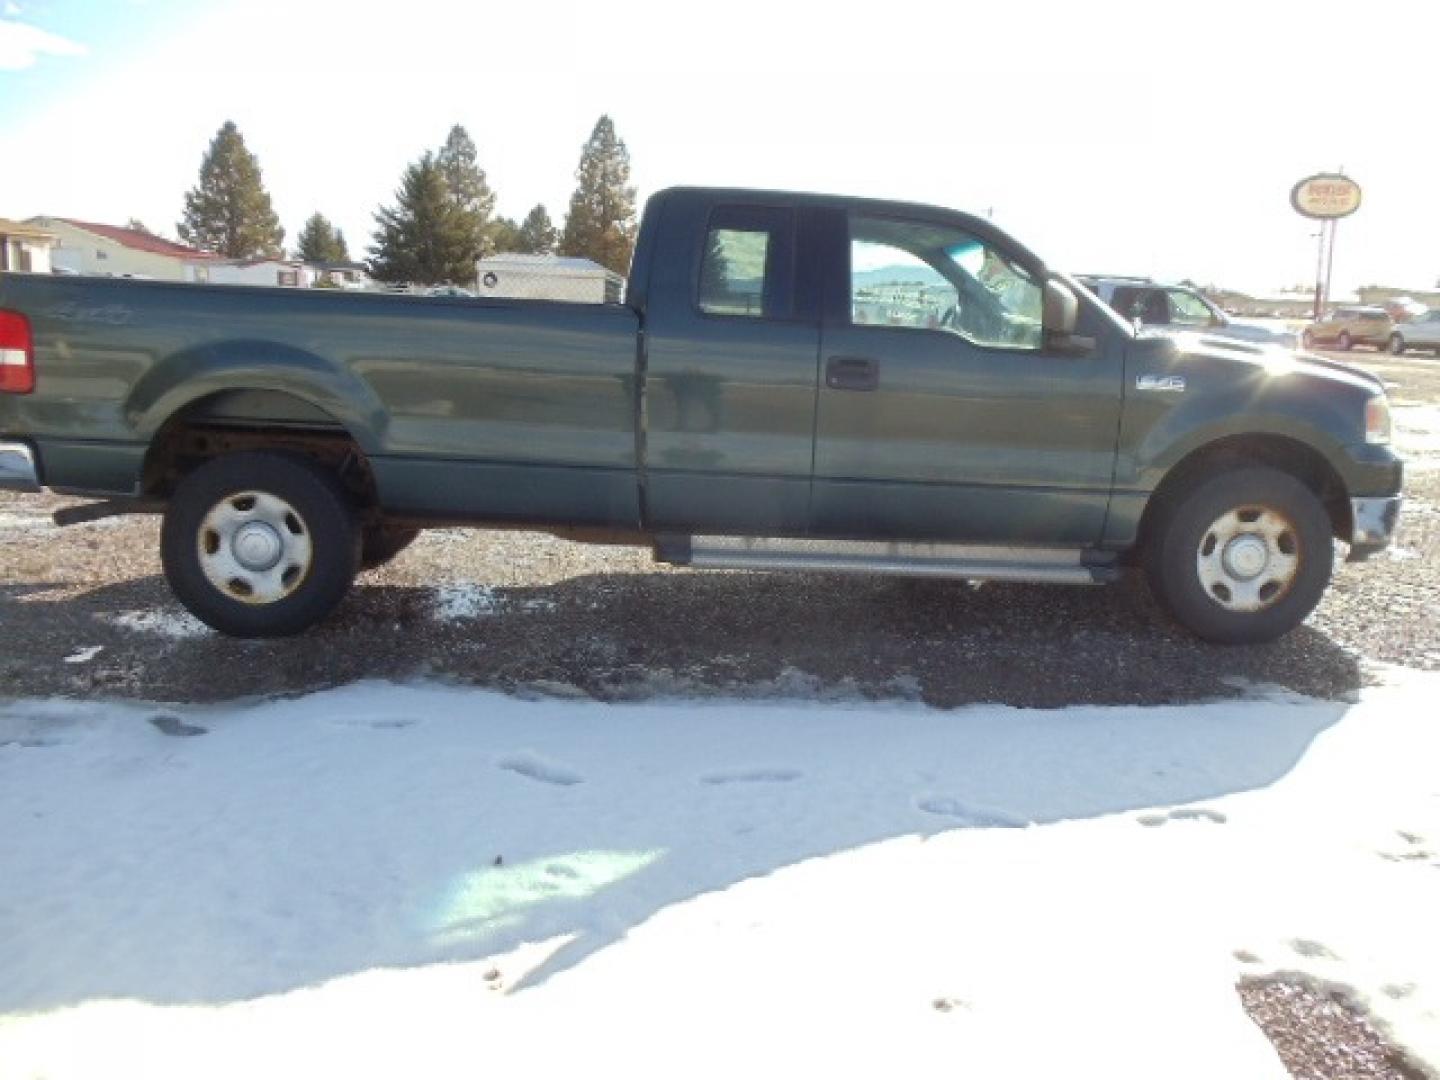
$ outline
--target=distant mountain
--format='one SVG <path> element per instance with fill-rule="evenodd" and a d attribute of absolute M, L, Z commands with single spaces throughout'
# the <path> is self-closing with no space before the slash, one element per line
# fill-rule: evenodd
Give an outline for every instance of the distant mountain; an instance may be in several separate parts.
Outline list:
<path fill-rule="evenodd" d="M 945 283 L 945 279 L 938 273 L 928 267 L 911 265 L 895 265 L 857 272 L 852 275 L 855 282 L 867 286 L 906 284 L 936 285 Z"/>

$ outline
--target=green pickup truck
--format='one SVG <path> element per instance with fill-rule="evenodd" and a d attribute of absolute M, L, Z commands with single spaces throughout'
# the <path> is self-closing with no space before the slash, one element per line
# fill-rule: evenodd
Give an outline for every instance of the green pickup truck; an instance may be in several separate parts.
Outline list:
<path fill-rule="evenodd" d="M 1389 404 L 1379 381 L 1345 365 L 1225 338 L 1140 336 L 1094 296 L 984 219 L 913 204 L 763 191 L 679 188 L 648 201 L 623 305 L 232 287 L 18 274 L 0 275 L 0 488 L 98 496 L 103 502 L 59 512 L 62 524 L 118 512 L 163 511 L 162 559 L 171 588 L 188 609 L 217 630 L 244 637 L 295 634 L 331 612 L 361 569 L 390 559 L 423 528 L 467 524 L 533 528 L 593 542 L 651 544 L 658 560 L 697 567 L 880 573 L 1066 583 L 1106 582 L 1139 565 L 1165 608 L 1203 639 L 1235 643 L 1271 640 L 1299 624 L 1329 584 L 1337 537 L 1358 560 L 1388 544 L 1399 514 L 1402 464 L 1390 447 Z"/>

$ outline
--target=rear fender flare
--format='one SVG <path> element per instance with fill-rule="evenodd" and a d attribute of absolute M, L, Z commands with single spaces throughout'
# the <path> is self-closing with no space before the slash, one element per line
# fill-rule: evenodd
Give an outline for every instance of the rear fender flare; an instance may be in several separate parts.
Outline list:
<path fill-rule="evenodd" d="M 150 443 L 168 420 L 201 399 L 229 390 L 272 391 L 302 400 L 325 412 L 344 428 L 367 455 L 381 452 L 386 422 L 385 410 L 371 387 L 345 369 L 301 349 L 266 342 L 237 340 L 177 352 L 149 370 L 133 387 L 124 405 L 127 421 L 139 439 Z"/>

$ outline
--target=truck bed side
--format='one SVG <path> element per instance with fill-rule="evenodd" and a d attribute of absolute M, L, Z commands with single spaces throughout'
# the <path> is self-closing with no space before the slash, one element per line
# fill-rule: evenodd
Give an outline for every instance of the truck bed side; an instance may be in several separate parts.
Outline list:
<path fill-rule="evenodd" d="M 28 315 L 34 332 L 37 387 L 29 396 L 0 395 L 0 433 L 27 439 L 37 447 L 45 484 L 63 490 L 126 494 L 137 492 L 147 451 L 168 422 L 200 412 L 234 424 L 327 425 L 347 432 L 368 459 L 384 511 L 408 515 L 634 527 L 639 519 L 635 461 L 637 314 L 619 306 L 197 285 L 95 278 L 0 274 L 0 305 Z"/>

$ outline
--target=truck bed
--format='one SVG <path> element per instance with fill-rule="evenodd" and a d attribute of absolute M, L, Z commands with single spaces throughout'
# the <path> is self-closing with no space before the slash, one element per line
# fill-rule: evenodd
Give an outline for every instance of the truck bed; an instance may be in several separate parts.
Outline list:
<path fill-rule="evenodd" d="M 638 519 L 635 434 L 637 314 L 624 306 L 188 284 L 117 279 L 0 274 L 0 305 L 28 312 L 34 331 L 37 387 L 31 395 L 0 397 L 0 429 L 28 435 L 40 451 L 46 485 L 63 490 L 132 494 L 150 441 L 166 422 L 186 409 L 237 410 L 246 420 L 331 421 L 349 432 L 369 458 L 383 506 L 401 514 L 634 526 Z M 221 391 L 239 384 L 261 393 L 228 400 Z"/>

